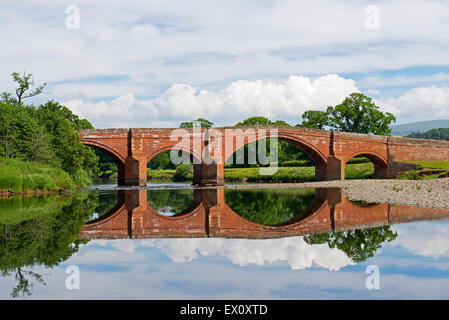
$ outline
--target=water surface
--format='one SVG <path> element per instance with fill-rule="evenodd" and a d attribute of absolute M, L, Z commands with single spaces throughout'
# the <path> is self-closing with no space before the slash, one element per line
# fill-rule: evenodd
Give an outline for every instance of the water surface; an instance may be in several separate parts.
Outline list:
<path fill-rule="evenodd" d="M 113 188 L 107 185 L 77 191 L 67 196 L 14 197 L 0 200 L 0 298 L 55 299 L 272 299 L 430 298 L 447 299 L 449 280 L 449 211 L 348 201 L 339 189 L 317 189 L 313 188 L 244 190 L 194 189 L 190 185 L 164 184 L 149 184 L 148 189 L 132 188 Z M 67 290 L 67 266 L 78 266 L 80 273 L 80 290 Z M 378 266 L 380 273 L 380 289 L 367 289 L 366 280 L 371 274 L 364 273 L 369 265 Z"/>

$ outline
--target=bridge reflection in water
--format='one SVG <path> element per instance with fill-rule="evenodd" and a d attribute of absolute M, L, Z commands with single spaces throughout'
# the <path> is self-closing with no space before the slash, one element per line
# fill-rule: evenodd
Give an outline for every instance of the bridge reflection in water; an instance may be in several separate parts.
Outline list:
<path fill-rule="evenodd" d="M 347 200 L 340 188 L 319 188 L 315 189 L 314 201 L 306 210 L 288 221 L 280 224 L 267 226 L 254 223 L 243 218 L 225 202 L 224 189 L 193 189 L 193 203 L 181 213 L 173 216 L 167 216 L 160 213 L 148 204 L 147 195 L 152 190 L 118 190 L 118 203 L 109 213 L 96 220 L 90 222 L 82 228 L 80 237 L 86 239 L 158 238 L 222 237 L 227 238 L 273 238 L 334 232 L 417 221 L 449 218 L 449 210 L 384 204 L 371 204 L 355 203 Z"/>

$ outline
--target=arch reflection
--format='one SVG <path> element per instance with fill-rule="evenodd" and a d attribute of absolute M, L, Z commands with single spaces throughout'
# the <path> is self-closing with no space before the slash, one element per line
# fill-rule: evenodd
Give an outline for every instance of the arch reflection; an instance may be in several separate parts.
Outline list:
<path fill-rule="evenodd" d="M 148 238 L 222 237 L 227 238 L 271 238 L 329 233 L 415 221 L 448 218 L 449 210 L 445 209 L 434 209 L 383 204 L 371 204 L 367 206 L 361 206 L 346 199 L 341 190 L 337 188 L 318 188 L 314 190 L 312 203 L 302 212 L 281 222 L 265 225 L 246 219 L 234 211 L 226 201 L 225 191 L 222 187 L 215 189 L 191 189 L 191 204 L 184 209 L 180 206 L 178 212 L 168 217 L 151 206 L 148 199 L 153 199 L 151 195 L 152 190 L 118 190 L 118 202 L 111 212 L 94 221 L 88 223 L 81 229 L 81 237 L 87 239 Z M 164 207 L 163 201 L 158 204 Z M 183 205 L 188 205 L 186 200 Z"/>

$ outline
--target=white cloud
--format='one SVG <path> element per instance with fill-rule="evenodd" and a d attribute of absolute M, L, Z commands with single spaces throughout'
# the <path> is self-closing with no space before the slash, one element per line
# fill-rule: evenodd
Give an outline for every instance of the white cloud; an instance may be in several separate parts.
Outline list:
<path fill-rule="evenodd" d="M 414 254 L 426 257 L 439 258 L 449 258 L 449 224 L 445 221 L 427 221 L 424 222 L 394 226 L 400 236 L 395 240 L 394 245 L 401 246 L 410 252 Z"/>
<path fill-rule="evenodd" d="M 246 266 L 252 264 L 263 265 L 278 262 L 287 262 L 293 270 L 301 270 L 309 268 L 314 264 L 329 270 L 338 270 L 345 266 L 354 264 L 340 249 L 330 249 L 327 244 L 317 245 L 309 245 L 304 241 L 303 237 L 292 237 L 288 238 L 263 240 L 233 239 L 222 239 L 218 238 L 204 239 L 158 239 L 136 240 L 130 244 L 128 240 L 98 241 L 91 241 L 89 245 L 101 244 L 102 246 L 110 244 L 117 249 L 124 252 L 129 253 L 133 252 L 137 247 L 152 247 L 160 249 L 163 252 L 173 261 L 177 263 L 183 263 L 192 261 L 198 259 L 199 255 L 204 256 L 221 255 L 226 257 L 234 263 L 240 266 Z"/>
<path fill-rule="evenodd" d="M 428 87 L 421 87 L 412 89 L 408 91 L 396 98 L 381 98 L 375 101 L 381 106 L 383 110 L 390 112 L 401 118 L 402 122 L 407 122 L 437 119 L 449 118 L 449 87 L 441 87 L 432 86 Z"/>
<path fill-rule="evenodd" d="M 146 100 L 138 100 L 131 94 L 118 97 L 109 103 L 102 101 L 94 103 L 82 100 L 71 100 L 64 102 L 71 110 L 82 117 L 90 120 L 97 127 L 104 127 L 129 121 L 135 127 L 143 126 L 148 127 L 158 121 L 171 121 L 172 127 L 177 127 L 180 121 L 184 121 L 202 117 L 212 120 L 217 124 L 226 124 L 231 125 L 250 116 L 259 115 L 274 119 L 282 119 L 290 121 L 294 124 L 298 123 L 302 113 L 311 108 L 324 110 L 328 105 L 334 105 L 341 102 L 350 93 L 358 91 L 353 80 L 340 77 L 334 74 L 330 74 L 313 80 L 307 77 L 297 76 L 291 76 L 283 83 L 241 80 L 233 82 L 226 88 L 217 92 L 205 90 L 199 90 L 191 85 L 175 84 L 157 98 Z"/>

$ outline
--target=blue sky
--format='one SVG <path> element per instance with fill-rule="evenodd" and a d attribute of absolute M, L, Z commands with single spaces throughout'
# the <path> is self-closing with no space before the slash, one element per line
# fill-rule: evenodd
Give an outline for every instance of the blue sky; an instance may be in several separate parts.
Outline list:
<path fill-rule="evenodd" d="M 351 92 L 360 91 L 374 98 L 382 110 L 393 112 L 399 123 L 426 120 L 449 118 L 449 2 L 437 0 L 349 1 L 299 1 L 295 0 L 263 1 L 250 0 L 238 1 L 193 0 L 188 2 L 170 0 L 126 1 L 111 0 L 106 4 L 85 0 L 73 1 L 29 0 L 20 2 L 7 0 L 0 3 L 0 33 L 4 50 L 0 51 L 0 84 L 3 90 L 14 91 L 10 74 L 15 71 L 33 72 L 37 84 L 47 82 L 46 95 L 28 101 L 36 104 L 52 99 L 62 102 L 82 117 L 88 118 L 97 128 L 116 127 L 177 127 L 180 122 L 203 116 L 220 125 L 233 124 L 249 116 L 260 115 L 296 124 L 306 109 L 324 110 L 327 106 L 339 103 Z M 73 11 L 66 13 L 68 5 L 75 5 L 79 13 L 79 28 L 69 29 L 66 22 L 73 17 Z"/>

